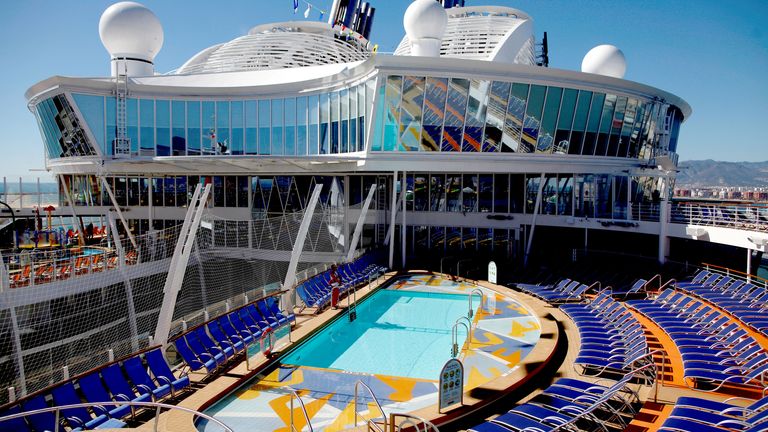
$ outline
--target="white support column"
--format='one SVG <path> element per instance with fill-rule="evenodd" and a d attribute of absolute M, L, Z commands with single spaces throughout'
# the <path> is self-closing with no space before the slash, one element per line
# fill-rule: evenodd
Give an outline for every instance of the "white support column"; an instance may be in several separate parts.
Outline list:
<path fill-rule="evenodd" d="M 745 250 L 747 251 L 746 272 L 747 278 L 746 276 L 747 283 L 751 283 L 751 269 L 752 251 L 749 247 Z"/>
<path fill-rule="evenodd" d="M 532 221 L 528 237 L 528 241 L 526 245 L 526 249 L 524 257 L 524 267 L 526 267 L 528 262 L 529 254 L 532 246 L 532 242 L 536 224 L 537 218 L 541 204 L 545 177 L 544 173 L 541 173 L 539 186 L 536 199 Z"/>
<path fill-rule="evenodd" d="M 117 203 L 112 190 L 105 178 L 106 177 L 100 177 L 103 186 L 107 192 L 110 197 L 111 202 L 117 213 L 125 229 L 126 233 L 132 244 L 138 254 L 138 247 L 135 239 L 126 220 L 125 219 L 120 208 Z"/>
<path fill-rule="evenodd" d="M 27 393 L 26 379 L 22 346 L 20 338 L 20 329 L 19 329 L 15 306 L 9 306 L 12 329 L 11 330 L 13 335 L 14 353 L 19 375 L 19 379 L 21 390 L 21 397 L 25 396 Z"/>
<path fill-rule="evenodd" d="M 397 212 L 401 205 L 404 205 L 405 189 L 401 184 L 401 192 L 399 198 L 395 201 L 395 195 L 396 191 L 395 188 L 397 177 L 397 171 L 393 177 L 392 204 L 390 218 L 390 226 L 383 244 L 389 245 L 389 268 L 393 268 L 394 246 L 395 241 L 394 236 Z"/>
<path fill-rule="evenodd" d="M 303 216 L 296 239 L 294 243 L 288 268 L 284 280 L 283 285 L 284 289 L 292 289 L 296 279 L 296 270 L 299 259 L 303 250 L 305 241 L 320 194 L 322 190 L 322 184 L 317 184 L 314 189 L 312 196 Z"/>
<path fill-rule="evenodd" d="M 166 346 L 176 302 L 183 280 L 189 256 L 202 215 L 206 207 L 206 203 L 212 185 L 206 185 L 202 195 L 200 183 L 196 188 L 180 231 L 171 261 L 168 275 L 165 282 L 163 299 L 154 336 L 156 342 L 161 345 Z"/>
<path fill-rule="evenodd" d="M 371 203 L 376 191 L 376 184 L 373 184 L 369 190 L 369 192 L 361 210 L 361 212 L 356 224 L 349 250 L 346 259 L 347 261 L 351 261 L 357 248 L 358 243 L 361 235 L 365 219 Z"/>
<path fill-rule="evenodd" d="M 118 255 L 118 266 L 121 267 L 125 264 L 125 254 L 124 249 L 122 246 L 116 226 L 116 223 L 112 214 L 108 213 L 107 217 L 111 236 L 112 236 L 114 246 L 117 251 Z"/>
<path fill-rule="evenodd" d="M 407 204 L 405 201 L 405 196 L 407 188 L 407 180 L 406 171 L 403 171 L 402 176 L 401 186 L 402 206 L 401 229 L 401 268 L 405 269 L 406 261 L 406 253 L 407 239 L 406 222 Z"/>

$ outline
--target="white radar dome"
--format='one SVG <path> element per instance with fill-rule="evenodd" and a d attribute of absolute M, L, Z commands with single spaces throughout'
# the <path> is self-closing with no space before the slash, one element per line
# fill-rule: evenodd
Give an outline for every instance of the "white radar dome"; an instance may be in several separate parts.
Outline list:
<path fill-rule="evenodd" d="M 405 30 L 410 40 L 419 39 L 442 39 L 447 25 L 448 17 L 447 13 L 441 4 L 434 0 L 414 0 L 407 9 L 404 16 L 403 22 Z"/>
<path fill-rule="evenodd" d="M 113 58 L 126 58 L 152 62 L 162 47 L 164 39 L 164 33 L 160 22 L 155 14 L 143 5 L 135 2 L 120 2 L 112 5 L 105 10 L 101 16 L 99 23 L 99 32 L 102 43 Z"/>
<path fill-rule="evenodd" d="M 622 51 L 614 45 L 600 45 L 591 49 L 584 57 L 582 62 L 581 71 L 586 73 L 590 73 L 603 75 L 621 79 L 625 74 L 627 66 L 625 57 Z"/>

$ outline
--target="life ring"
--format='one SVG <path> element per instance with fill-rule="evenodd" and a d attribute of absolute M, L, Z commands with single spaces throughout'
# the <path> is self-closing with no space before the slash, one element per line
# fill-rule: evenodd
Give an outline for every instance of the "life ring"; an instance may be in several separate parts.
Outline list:
<path fill-rule="evenodd" d="M 274 344 L 273 339 L 274 335 L 273 330 L 270 326 L 263 331 L 261 338 L 261 350 L 267 358 L 271 357 L 272 353 L 272 348 Z M 268 337 L 270 338 L 269 342 L 269 346 L 265 349 L 265 345 L 264 341 Z"/>

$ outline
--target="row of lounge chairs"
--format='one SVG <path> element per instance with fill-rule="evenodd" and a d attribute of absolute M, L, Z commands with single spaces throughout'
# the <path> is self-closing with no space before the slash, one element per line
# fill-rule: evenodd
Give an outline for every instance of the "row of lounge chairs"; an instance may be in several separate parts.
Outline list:
<path fill-rule="evenodd" d="M 710 305 L 676 290 L 668 289 L 661 292 L 655 299 L 631 300 L 626 303 L 656 323 L 673 341 L 682 357 L 686 382 L 693 382 L 695 387 L 701 388 L 700 384 L 706 384 L 712 387 L 709 391 L 715 391 L 727 384 L 736 384 L 762 388 L 765 376 L 768 372 L 768 355 L 758 342 L 737 323 L 733 321 Z"/>
<path fill-rule="evenodd" d="M 154 402 L 169 398 L 175 398 L 191 385 L 188 375 L 183 374 L 178 377 L 172 372 L 163 354 L 161 347 L 155 347 L 148 350 L 108 364 L 102 368 L 88 372 L 75 378 L 37 392 L 0 409 L 0 417 L 58 406 L 74 405 L 88 403 L 91 407 L 68 408 L 62 409 L 58 417 L 53 410 L 0 422 L 0 430 L 11 432 L 36 432 L 62 430 L 66 427 L 73 431 L 96 429 L 121 428 L 126 426 L 128 419 L 134 417 L 137 408 L 124 402 Z M 57 419 L 61 422 L 58 426 Z"/>
<path fill-rule="evenodd" d="M 72 260 L 64 260 L 56 262 L 45 262 L 38 264 L 28 264 L 22 267 L 20 271 L 16 271 L 10 275 L 10 288 L 17 288 L 29 285 L 33 282 L 36 284 L 41 284 L 59 280 L 67 279 L 73 275 L 83 275 L 95 272 L 100 272 L 106 269 L 112 269 L 117 267 L 119 262 L 118 256 L 114 255 L 109 257 L 105 260 L 105 254 L 96 254 L 94 255 L 85 255 L 76 257 Z M 131 251 L 126 256 L 126 264 L 134 264 L 136 261 L 136 255 L 135 251 Z"/>
<path fill-rule="evenodd" d="M 768 336 L 768 289 L 749 282 L 702 270 L 689 282 L 678 283 L 677 287 L 695 296 L 705 300 L 726 311 L 748 326 Z"/>
<path fill-rule="evenodd" d="M 268 297 L 248 304 L 235 310 L 203 323 L 176 337 L 173 341 L 179 354 L 186 364 L 185 371 L 198 371 L 204 369 L 208 375 L 214 374 L 220 370 L 239 354 L 245 353 L 250 345 L 258 343 L 270 333 L 281 327 L 295 323 L 295 314 L 281 311 L 275 297 Z"/>
<path fill-rule="evenodd" d="M 339 265 L 337 269 L 341 281 L 340 290 L 340 296 L 346 293 L 351 289 L 368 281 L 371 276 L 379 276 L 385 272 L 386 268 L 375 263 L 373 256 L 369 254 L 362 257 L 353 262 Z M 296 288 L 296 292 L 307 307 L 313 307 L 320 310 L 327 306 L 331 303 L 331 271 L 328 270 L 301 282 Z"/>
<path fill-rule="evenodd" d="M 624 305 L 614 300 L 609 290 L 602 290 L 590 303 L 567 304 L 560 307 L 575 323 L 579 332 L 581 341 L 580 351 L 574 363 L 582 368 L 581 374 L 589 374 L 600 375 L 604 372 L 615 373 L 626 373 L 650 361 L 648 355 L 649 351 L 644 331 L 640 323 Z"/>
<path fill-rule="evenodd" d="M 589 288 L 588 286 L 579 282 L 568 279 L 562 279 L 557 284 L 551 285 L 539 285 L 523 284 L 519 283 L 514 285 L 518 290 L 553 304 L 582 301 Z"/>
<path fill-rule="evenodd" d="M 638 395 L 629 385 L 638 373 L 634 371 L 624 375 L 621 379 L 612 385 L 606 386 L 571 378 L 560 378 L 540 394 L 530 400 L 495 418 L 467 429 L 472 432 L 495 432 L 528 431 L 545 432 L 557 430 L 599 430 L 624 429 L 638 411 L 640 403 Z"/>
<path fill-rule="evenodd" d="M 745 407 L 730 403 L 734 398 L 721 402 L 692 397 L 679 397 L 676 402 L 672 411 L 658 430 L 664 432 L 720 432 L 726 430 L 734 430 L 747 432 L 768 431 L 768 397 L 764 397 Z"/>

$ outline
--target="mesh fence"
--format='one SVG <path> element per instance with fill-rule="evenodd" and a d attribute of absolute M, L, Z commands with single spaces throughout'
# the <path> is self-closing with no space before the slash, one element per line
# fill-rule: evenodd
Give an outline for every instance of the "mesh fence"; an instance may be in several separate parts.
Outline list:
<path fill-rule="evenodd" d="M 62 380 L 65 365 L 71 377 L 148 346 L 157 324 L 166 279 L 171 269 L 171 261 L 182 226 L 178 226 L 136 237 L 136 246 L 126 238 L 122 238 L 119 245 L 89 250 L 87 255 L 60 252 L 37 257 L 3 256 L 0 292 L 0 387 L 15 387 L 17 395 L 28 394 Z M 304 212 L 273 215 L 264 214 L 259 220 L 241 221 L 217 219 L 205 215 L 196 236 L 174 312 L 171 336 L 182 331 L 184 325 L 194 325 L 245 302 L 280 290 L 288 268 L 288 263 Z M 297 267 L 297 279 L 301 280 L 322 270 L 342 257 L 344 248 L 342 212 L 333 206 L 318 206 L 311 222 L 301 259 Z M 8 392 L 1 391 L 0 405 L 8 401 Z M 26 281 L 16 276 L 25 274 Z M 18 283 L 10 286 L 15 277 Z"/>

